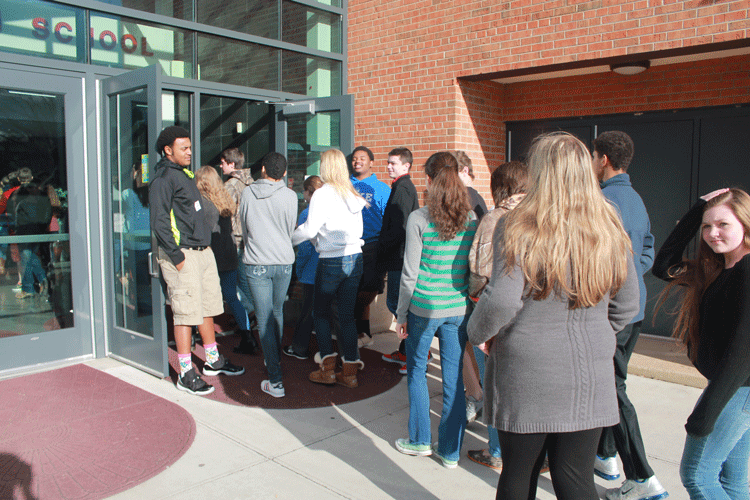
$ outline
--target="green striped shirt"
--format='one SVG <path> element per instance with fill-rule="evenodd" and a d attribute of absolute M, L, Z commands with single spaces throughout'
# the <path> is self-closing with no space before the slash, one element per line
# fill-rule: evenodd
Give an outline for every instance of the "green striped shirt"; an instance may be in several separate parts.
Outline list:
<path fill-rule="evenodd" d="M 410 215 L 407 225 L 407 233 L 404 263 L 397 315 L 399 324 L 405 320 L 406 312 L 410 311 L 418 316 L 434 318 L 465 315 L 468 302 L 468 256 L 478 224 L 473 212 L 464 229 L 458 232 L 453 239 L 446 241 L 441 240 L 435 224 L 430 220 L 427 208 L 423 207 Z"/>

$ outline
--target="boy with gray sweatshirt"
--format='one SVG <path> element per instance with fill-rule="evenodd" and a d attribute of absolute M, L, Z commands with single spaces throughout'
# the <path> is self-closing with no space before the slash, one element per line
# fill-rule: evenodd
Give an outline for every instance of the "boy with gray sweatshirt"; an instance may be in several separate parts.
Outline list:
<path fill-rule="evenodd" d="M 262 349 L 269 378 L 261 383 L 261 390 L 278 399 L 285 395 L 280 364 L 281 340 L 283 333 L 283 306 L 290 280 L 295 256 L 291 241 L 291 237 L 296 225 L 297 207 L 297 194 L 287 187 L 283 179 L 287 168 L 286 158 L 279 153 L 271 152 L 262 159 L 261 178 L 243 190 L 238 211 L 242 224 L 244 247 L 243 260 L 247 275 L 247 279 L 255 310 Z"/>

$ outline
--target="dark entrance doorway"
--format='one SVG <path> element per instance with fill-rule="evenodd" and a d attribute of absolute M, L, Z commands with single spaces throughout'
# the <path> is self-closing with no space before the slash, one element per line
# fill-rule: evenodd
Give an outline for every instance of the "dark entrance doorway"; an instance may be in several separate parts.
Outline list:
<path fill-rule="evenodd" d="M 561 130 L 574 134 L 591 148 L 594 137 L 605 131 L 620 130 L 629 134 L 635 143 L 635 156 L 628 170 L 634 188 L 641 195 L 649 213 L 657 251 L 679 219 L 701 195 L 722 187 L 750 188 L 750 170 L 747 165 L 750 154 L 750 106 L 725 108 L 705 108 L 690 110 L 541 121 L 511 122 L 507 124 L 508 160 L 524 160 L 534 137 L 541 133 Z M 664 284 L 648 271 L 645 276 L 648 295 L 643 332 L 663 336 L 671 335 L 672 317 L 663 312 L 674 307 L 674 303 L 667 303 L 654 319 L 653 311 Z"/>

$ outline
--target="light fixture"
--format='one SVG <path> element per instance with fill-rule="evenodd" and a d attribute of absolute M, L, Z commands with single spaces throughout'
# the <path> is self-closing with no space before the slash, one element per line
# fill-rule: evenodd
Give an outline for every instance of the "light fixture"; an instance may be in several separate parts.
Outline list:
<path fill-rule="evenodd" d="M 640 61 L 627 63 L 615 64 L 610 65 L 610 70 L 621 75 L 635 75 L 643 72 L 650 67 L 650 60 Z"/>

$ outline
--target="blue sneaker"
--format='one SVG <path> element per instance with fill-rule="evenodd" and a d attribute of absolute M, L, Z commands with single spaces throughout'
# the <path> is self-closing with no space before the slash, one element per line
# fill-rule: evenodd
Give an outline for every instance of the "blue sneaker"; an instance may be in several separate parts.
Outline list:
<path fill-rule="evenodd" d="M 596 455 L 594 465 L 594 473 L 603 479 L 608 480 L 615 480 L 619 478 L 620 474 L 617 461 L 615 456 L 606 458 Z"/>

